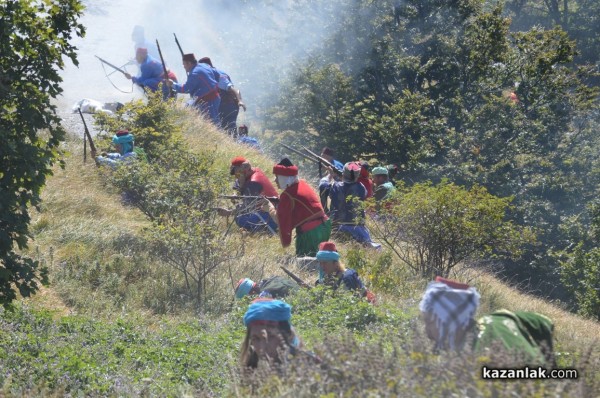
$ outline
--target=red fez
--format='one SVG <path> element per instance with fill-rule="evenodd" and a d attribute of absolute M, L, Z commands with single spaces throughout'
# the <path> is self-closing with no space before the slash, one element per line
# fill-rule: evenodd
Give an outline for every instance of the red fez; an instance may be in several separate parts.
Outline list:
<path fill-rule="evenodd" d="M 439 276 L 438 275 L 435 279 L 436 282 L 444 283 L 445 284 L 452 288 L 464 290 L 469 289 L 470 285 L 462 283 L 444 278 Z"/>
<path fill-rule="evenodd" d="M 294 176 L 298 175 L 298 167 L 294 165 L 290 166 L 287 166 L 278 164 L 274 166 L 273 170 L 273 174 L 277 175 L 286 176 Z"/>
<path fill-rule="evenodd" d="M 231 160 L 231 165 L 234 166 L 241 166 L 242 164 L 247 162 L 247 159 L 242 156 L 237 156 Z"/>
<path fill-rule="evenodd" d="M 185 62 L 189 62 L 196 63 L 196 59 L 193 53 L 188 53 L 190 54 L 184 54 L 182 58 L 182 61 Z"/>
<path fill-rule="evenodd" d="M 212 68 L 213 66 L 213 65 L 210 58 L 208 57 L 203 57 L 197 61 L 200 63 L 202 63 L 210 65 Z"/>
<path fill-rule="evenodd" d="M 147 48 L 142 47 L 138 47 L 136 50 L 136 55 L 148 56 L 148 52 Z"/>
<path fill-rule="evenodd" d="M 319 247 L 319 251 L 326 251 L 337 252 L 337 249 L 335 243 L 330 241 L 328 241 L 320 243 Z"/>

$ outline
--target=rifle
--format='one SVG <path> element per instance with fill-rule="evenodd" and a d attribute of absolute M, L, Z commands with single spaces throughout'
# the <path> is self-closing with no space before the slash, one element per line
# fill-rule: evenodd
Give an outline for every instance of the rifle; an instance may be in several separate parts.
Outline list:
<path fill-rule="evenodd" d="M 302 148 L 307 152 L 316 158 L 319 162 L 332 169 L 333 171 L 334 172 L 340 176 L 342 176 L 342 171 L 338 170 L 335 166 L 328 161 L 322 157 L 311 151 L 307 148 L 303 146 Z"/>
<path fill-rule="evenodd" d="M 342 171 L 339 170 L 329 162 L 325 159 L 317 155 L 313 152 L 309 150 L 305 147 L 301 147 L 308 152 L 308 154 L 300 151 L 292 147 L 282 143 L 281 145 L 286 148 L 310 161 L 319 165 L 319 171 L 322 164 L 331 168 L 336 175 L 342 176 Z"/>
<path fill-rule="evenodd" d="M 164 79 L 165 82 L 169 79 L 168 72 L 162 53 L 158 40 L 156 38 L 156 43 L 162 66 L 163 67 Z M 175 96 L 175 94 L 172 89 L 168 86 L 169 95 L 168 93 L 169 98 L 171 98 Z M 167 83 L 162 83 L 165 84 Z"/>
<path fill-rule="evenodd" d="M 117 71 L 121 72 L 123 75 L 127 75 L 127 72 L 120 68 L 99 57 L 96 55 L 94 56 L 97 58 L 103 63 L 111 67 Z"/>
<path fill-rule="evenodd" d="M 283 266 L 280 266 L 281 269 L 300 286 L 303 287 L 310 289 L 313 287 L 309 285 L 296 275 Z"/>
<path fill-rule="evenodd" d="M 175 33 L 173 33 L 175 41 L 180 52 L 182 57 L 183 57 L 184 53 L 181 46 Z"/>
<path fill-rule="evenodd" d="M 279 197 L 256 196 L 232 195 L 219 195 L 220 198 L 223 198 L 233 200 L 237 200 L 252 199 L 257 200 L 262 199 L 266 199 L 270 201 L 271 203 L 275 204 L 279 202 Z"/>
<path fill-rule="evenodd" d="M 97 151 L 90 133 L 80 108 L 78 108 L 78 111 L 81 117 L 84 127 L 84 163 L 86 159 L 85 138 L 87 137 L 88 140 L 90 145 L 90 150 L 91 156 L 95 158 Z"/>

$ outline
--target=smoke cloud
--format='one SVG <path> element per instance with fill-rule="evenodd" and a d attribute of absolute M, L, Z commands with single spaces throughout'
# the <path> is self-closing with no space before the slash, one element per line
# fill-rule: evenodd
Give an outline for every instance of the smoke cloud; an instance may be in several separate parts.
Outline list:
<path fill-rule="evenodd" d="M 81 98 L 90 98 L 104 102 L 123 102 L 144 97 L 141 89 L 134 86 L 133 92 L 123 93 L 114 88 L 111 83 L 124 91 L 132 91 L 132 83 L 119 73 L 112 73 L 108 81 L 97 55 L 118 66 L 124 65 L 134 57 L 134 43 L 131 36 L 134 25 L 144 26 L 146 40 L 154 42 L 158 38 L 167 65 L 185 82 L 185 73 L 173 34 L 177 35 L 184 52 L 193 52 L 197 58 L 209 56 L 216 67 L 230 74 L 236 87 L 240 89 L 247 105 L 249 115 L 256 115 L 256 104 L 272 97 L 280 88 L 279 81 L 289 73 L 295 62 L 301 62 L 338 27 L 335 19 L 337 2 L 306 0 L 182 0 L 178 1 L 136 0 L 121 2 L 103 0 L 83 1 L 87 9 L 81 22 L 87 27 L 86 37 L 77 40 L 79 67 L 69 64 L 63 74 L 65 91 L 59 102 L 61 110 L 68 109 Z M 135 75 L 138 69 L 134 64 L 125 67 L 128 72 Z M 113 72 L 106 66 L 107 73 Z"/>

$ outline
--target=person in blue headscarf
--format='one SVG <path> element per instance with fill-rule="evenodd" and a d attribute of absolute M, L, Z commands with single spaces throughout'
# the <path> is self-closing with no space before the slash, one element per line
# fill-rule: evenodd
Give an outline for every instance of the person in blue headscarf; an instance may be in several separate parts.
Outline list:
<path fill-rule="evenodd" d="M 115 146 L 116 152 L 101 155 L 96 157 L 95 160 L 97 165 L 107 165 L 114 168 L 124 160 L 130 160 L 136 158 L 137 154 L 134 150 L 134 136 L 127 130 L 120 130 L 112 137 L 112 142 Z"/>
<path fill-rule="evenodd" d="M 290 323 L 291 315 L 291 306 L 283 301 L 266 298 L 259 298 L 252 302 L 245 314 L 243 320 L 247 330 L 241 349 L 241 362 L 244 367 L 256 368 L 261 360 L 266 361 L 271 364 L 280 364 L 285 362 L 288 355 L 296 355 L 302 346 L 301 342 Z"/>

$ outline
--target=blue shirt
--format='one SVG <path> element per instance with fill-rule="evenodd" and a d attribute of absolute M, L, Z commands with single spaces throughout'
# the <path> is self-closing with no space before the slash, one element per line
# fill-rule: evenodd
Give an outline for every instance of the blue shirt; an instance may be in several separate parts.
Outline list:
<path fill-rule="evenodd" d="M 176 83 L 173 84 L 173 88 L 179 93 L 189 93 L 193 97 L 203 97 L 208 94 L 216 91 L 219 79 L 219 74 L 215 69 L 210 67 L 210 65 L 202 63 L 198 63 L 189 74 L 186 83 L 182 84 Z"/>
<path fill-rule="evenodd" d="M 163 71 L 162 64 L 155 59 L 148 55 L 142 64 L 140 64 L 140 75 L 132 78 L 133 82 L 143 87 L 147 87 L 154 92 L 158 89 L 158 85 L 163 79 Z"/>
<path fill-rule="evenodd" d="M 219 75 L 218 88 L 222 90 L 226 91 L 231 87 L 233 87 L 233 84 L 228 74 L 221 70 L 219 70 L 215 68 L 217 72 Z"/>
<path fill-rule="evenodd" d="M 346 182 L 337 182 L 332 185 L 329 194 L 331 200 L 330 207 L 330 215 L 334 222 L 349 224 L 364 224 L 364 211 L 357 211 L 358 204 L 354 200 L 365 200 L 367 192 L 365 187 L 359 182 L 350 183 Z"/>

